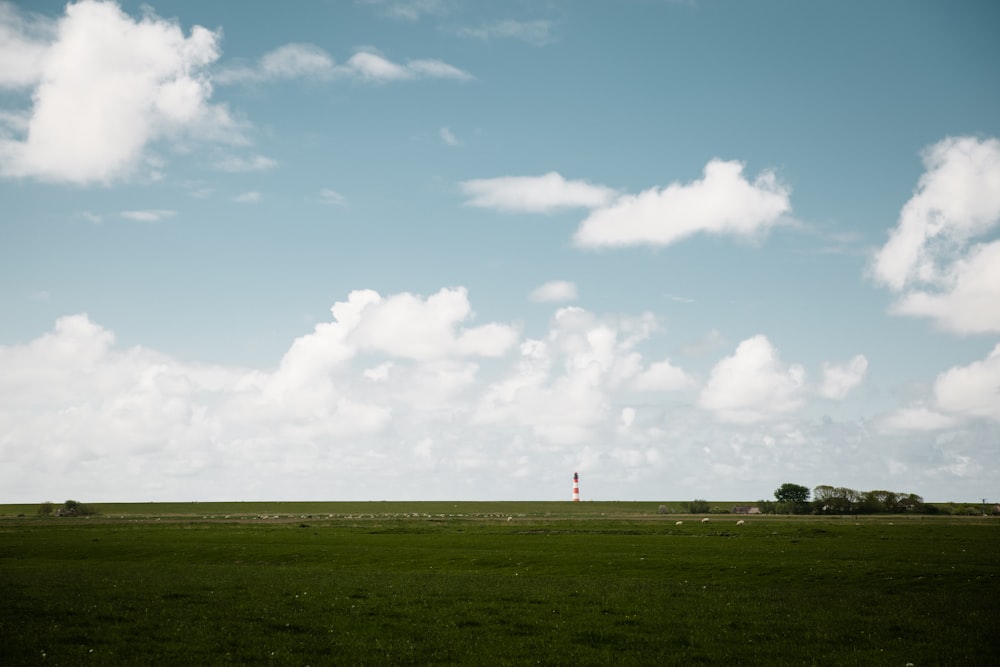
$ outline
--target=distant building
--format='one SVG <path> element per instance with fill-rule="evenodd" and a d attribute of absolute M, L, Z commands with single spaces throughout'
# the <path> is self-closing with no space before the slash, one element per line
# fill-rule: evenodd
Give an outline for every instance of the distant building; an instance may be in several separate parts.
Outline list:
<path fill-rule="evenodd" d="M 744 505 L 737 505 L 733 507 L 732 512 L 734 514 L 742 514 L 746 515 L 755 514 L 760 514 L 761 512 L 760 508 L 756 506 Z"/>

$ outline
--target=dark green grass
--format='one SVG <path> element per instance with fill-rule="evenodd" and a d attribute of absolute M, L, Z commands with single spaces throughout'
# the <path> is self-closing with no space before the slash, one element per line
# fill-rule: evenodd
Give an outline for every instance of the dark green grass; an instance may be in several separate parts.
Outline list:
<path fill-rule="evenodd" d="M 754 519 L 738 528 L 734 518 L 715 518 L 709 523 L 611 511 L 583 513 L 579 507 L 552 503 L 519 513 L 509 503 L 485 508 L 462 502 L 449 513 L 423 504 L 329 512 L 340 517 L 279 522 L 7 519 L 0 527 L 0 664 L 596 664 L 995 665 L 1000 601 L 1000 522 L 993 520 L 822 520 Z"/>

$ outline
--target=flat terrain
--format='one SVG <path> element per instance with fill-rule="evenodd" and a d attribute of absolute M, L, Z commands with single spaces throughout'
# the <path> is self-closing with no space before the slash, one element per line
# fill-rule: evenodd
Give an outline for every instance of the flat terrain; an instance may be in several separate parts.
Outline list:
<path fill-rule="evenodd" d="M 37 518 L 34 506 L 0 506 L 0 665 L 158 664 L 502 664 L 597 665 L 618 664 L 996 665 L 1000 611 L 1000 519 L 971 517 L 744 517 L 713 515 L 707 524 L 692 516 L 658 513 L 656 503 L 217 503 L 100 505 L 102 515 L 91 518 Z"/>

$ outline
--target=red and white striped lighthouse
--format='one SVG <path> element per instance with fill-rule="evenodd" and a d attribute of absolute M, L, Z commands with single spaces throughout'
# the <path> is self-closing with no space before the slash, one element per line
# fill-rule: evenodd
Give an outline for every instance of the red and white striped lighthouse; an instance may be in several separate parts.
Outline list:
<path fill-rule="evenodd" d="M 573 479 L 573 485 L 572 502 L 580 502 L 579 483 L 579 476 L 575 471 Z"/>

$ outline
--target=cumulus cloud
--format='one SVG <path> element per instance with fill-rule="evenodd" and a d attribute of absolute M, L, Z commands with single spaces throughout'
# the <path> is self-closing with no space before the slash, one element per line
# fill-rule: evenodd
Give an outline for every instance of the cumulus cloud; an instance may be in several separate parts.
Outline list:
<path fill-rule="evenodd" d="M 219 34 L 196 25 L 186 37 L 178 24 L 147 14 L 137 22 L 113 3 L 84 0 L 68 6 L 51 32 L 26 30 L 24 22 L 9 21 L 10 11 L 3 16 L 5 32 L 24 46 L 27 40 L 27 63 L 14 64 L 12 78 L 32 91 L 32 106 L 22 137 L 0 139 L 0 171 L 4 176 L 81 184 L 110 182 L 133 174 L 143 166 L 148 146 L 157 140 L 177 138 L 181 135 L 219 139 L 236 137 L 237 130 L 225 107 L 208 103 L 213 90 L 206 70 L 219 56 Z"/>
<path fill-rule="evenodd" d="M 985 359 L 963 367 L 954 367 L 938 376 L 933 387 L 937 406 L 950 414 L 968 417 L 982 417 L 1000 421 L 1000 344 L 998 344 Z"/>
<path fill-rule="evenodd" d="M 666 361 L 647 366 L 637 348 L 657 327 L 652 315 L 619 319 L 601 318 L 581 308 L 569 307 L 557 310 L 546 338 L 522 341 L 518 363 L 503 378 L 489 385 L 478 402 L 474 416 L 475 422 L 487 425 L 512 424 L 529 429 L 532 435 L 554 445 L 580 444 L 593 441 L 617 426 L 612 396 L 621 391 L 673 391 L 689 386 L 689 376 Z"/>
<path fill-rule="evenodd" d="M 773 171 L 763 171 L 751 183 L 743 175 L 743 164 L 733 161 L 712 160 L 705 167 L 702 179 L 686 184 L 674 183 L 662 188 L 653 188 L 636 195 L 623 195 L 611 204 L 594 210 L 581 224 L 574 236 L 575 244 L 585 247 L 644 245 L 665 246 L 697 233 L 732 234 L 750 238 L 765 232 L 779 223 L 790 210 L 789 188 L 778 181 Z"/>
<path fill-rule="evenodd" d="M 633 388 L 639 391 L 676 391 L 691 388 L 696 385 L 696 380 L 689 374 L 679 367 L 673 365 L 670 359 L 651 364 L 646 370 L 640 372 L 635 378 L 632 384 Z"/>
<path fill-rule="evenodd" d="M 1000 275 L 1000 241 L 971 245 L 963 257 L 957 259 L 944 271 L 940 281 L 943 288 L 937 291 L 918 289 L 912 289 L 905 292 L 892 307 L 892 312 L 905 315 L 929 317 L 945 328 L 962 334 L 989 333 L 1000 332 Z"/>
<path fill-rule="evenodd" d="M 822 366 L 823 378 L 819 391 L 821 395 L 829 399 L 838 400 L 845 398 L 847 394 L 864 380 L 868 369 L 868 359 L 860 353 L 844 364 L 836 364 L 825 361 Z"/>
<path fill-rule="evenodd" d="M 778 351 L 764 335 L 758 335 L 740 342 L 734 354 L 719 361 L 712 370 L 708 382 L 701 392 L 698 403 L 700 407 L 710 411 L 723 421 L 750 424 L 785 415 L 798 409 L 804 404 L 805 369 L 799 364 L 788 365 L 781 360 Z"/>
<path fill-rule="evenodd" d="M 1000 310 L 993 305 L 1000 302 L 1000 241 L 975 241 L 1000 224 L 1000 140 L 956 137 L 942 140 L 923 151 L 923 160 L 926 170 L 919 180 L 916 192 L 902 208 L 897 224 L 885 245 L 874 256 L 870 269 L 873 278 L 900 296 L 891 309 L 896 313 L 931 318 L 943 328 L 964 334 L 1000 331 Z"/>
<path fill-rule="evenodd" d="M 469 198 L 468 205 L 507 211 L 546 212 L 568 208 L 591 208 L 605 205 L 616 195 L 615 191 L 605 186 L 591 184 L 585 181 L 567 180 L 557 172 L 550 172 L 539 177 L 504 177 L 468 180 L 459 184 L 463 192 Z"/>
<path fill-rule="evenodd" d="M 713 160 L 705 166 L 703 178 L 687 184 L 674 183 L 662 188 L 652 188 L 636 195 L 620 193 L 609 187 L 578 180 L 570 182 L 555 171 L 536 177 L 512 176 L 464 181 L 459 185 L 469 205 L 506 211 L 544 213 L 569 208 L 587 208 L 592 209 L 574 234 L 574 243 L 581 247 L 605 247 L 639 245 L 666 246 L 698 233 L 730 234 L 750 238 L 763 234 L 783 221 L 790 210 L 789 187 L 779 182 L 773 171 L 763 171 L 751 182 L 744 177 L 742 162 Z"/>
<path fill-rule="evenodd" d="M 559 302 L 572 301 L 578 299 L 577 288 L 575 283 L 568 281 L 556 280 L 544 283 L 533 290 L 528 296 L 529 300 L 536 302 Z"/>
<path fill-rule="evenodd" d="M 937 376 L 929 399 L 898 410 L 882 420 L 883 428 L 894 431 L 916 431 L 939 430 L 984 419 L 990 421 L 1000 423 L 1000 343 L 984 359 L 965 366 L 955 366 Z"/>

